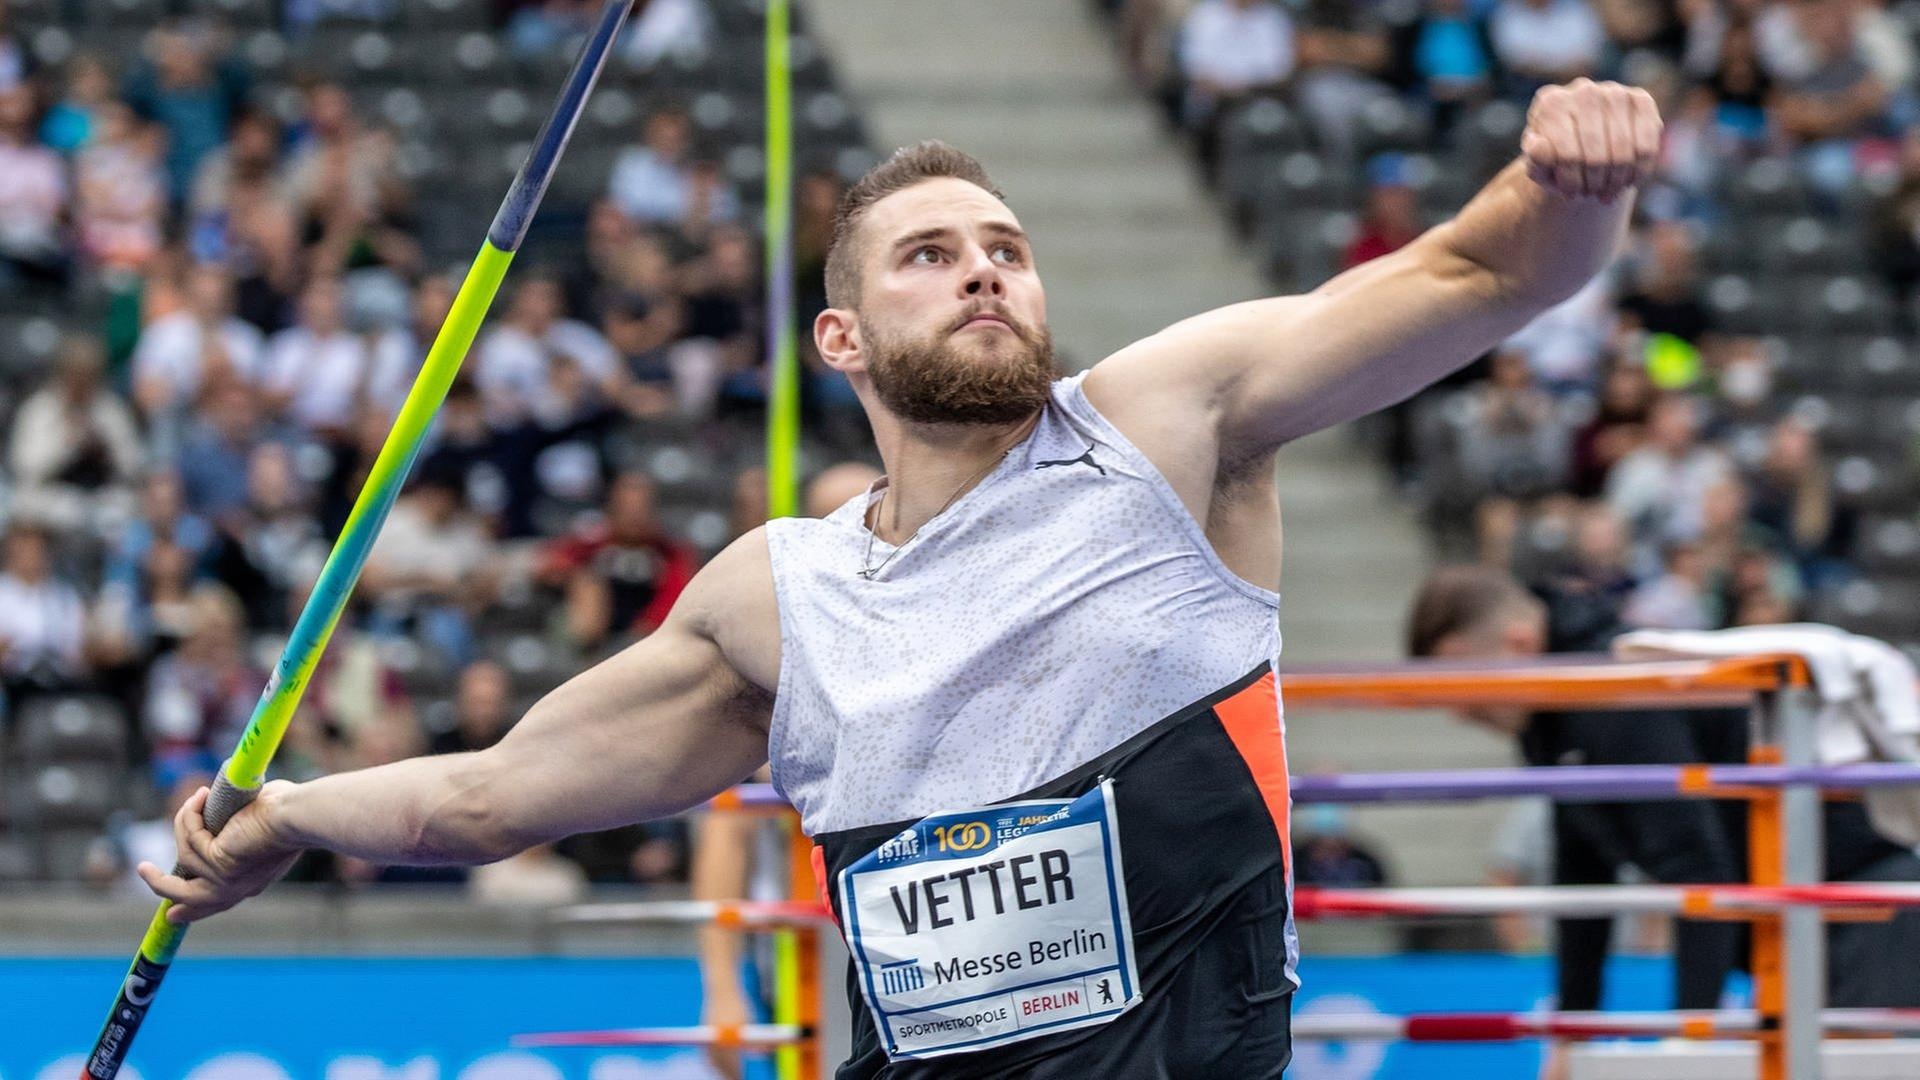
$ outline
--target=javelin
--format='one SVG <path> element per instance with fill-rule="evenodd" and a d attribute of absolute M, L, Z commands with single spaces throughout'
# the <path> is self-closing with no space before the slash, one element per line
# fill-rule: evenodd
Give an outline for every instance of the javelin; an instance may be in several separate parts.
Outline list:
<path fill-rule="evenodd" d="M 566 81 L 555 108 L 543 125 L 502 203 L 378 455 L 237 746 L 216 777 L 202 813 L 208 830 L 215 834 L 259 793 L 271 760 L 433 420 L 524 236 L 627 14 L 631 0 L 606 0 L 595 26 Z M 188 929 L 165 918 L 172 902 L 161 900 L 81 1074 L 82 1080 L 109 1080 L 116 1076 Z"/>

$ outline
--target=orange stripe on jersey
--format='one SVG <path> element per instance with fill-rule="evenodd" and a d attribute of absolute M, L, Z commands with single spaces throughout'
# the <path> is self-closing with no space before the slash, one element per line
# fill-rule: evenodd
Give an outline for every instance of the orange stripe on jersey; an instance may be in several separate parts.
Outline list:
<path fill-rule="evenodd" d="M 1276 677 L 1270 672 L 1261 678 L 1213 707 L 1235 748 L 1247 765 L 1266 804 L 1278 834 L 1287 871 L 1291 875 L 1289 779 L 1278 705 Z"/>
<path fill-rule="evenodd" d="M 810 861 L 819 901 L 830 915 L 834 915 L 836 911 L 833 905 L 828 882 L 824 848 L 820 845 L 816 844 L 811 847 Z"/>

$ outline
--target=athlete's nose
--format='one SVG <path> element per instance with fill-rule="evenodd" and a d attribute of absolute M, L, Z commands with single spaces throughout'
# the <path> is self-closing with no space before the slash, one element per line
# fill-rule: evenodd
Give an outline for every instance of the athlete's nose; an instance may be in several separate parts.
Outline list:
<path fill-rule="evenodd" d="M 987 251 L 977 250 L 969 265 L 967 274 L 963 284 L 963 293 L 969 297 L 987 295 L 998 297 L 1005 296 L 1005 287 L 998 268 Z"/>

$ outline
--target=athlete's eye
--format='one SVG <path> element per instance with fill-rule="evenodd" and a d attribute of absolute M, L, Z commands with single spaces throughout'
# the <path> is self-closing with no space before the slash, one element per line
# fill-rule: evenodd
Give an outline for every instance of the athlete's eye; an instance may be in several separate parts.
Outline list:
<path fill-rule="evenodd" d="M 928 263 L 937 262 L 942 254 L 939 248 L 929 246 L 916 249 L 911 254 L 908 261 L 918 263 Z M 923 260 L 922 256 L 932 256 Z"/>
<path fill-rule="evenodd" d="M 1021 261 L 1021 253 L 1015 245 L 1009 244 L 1003 244 L 996 247 L 994 254 L 998 256 L 1005 255 L 1005 262 L 1016 264 Z"/>

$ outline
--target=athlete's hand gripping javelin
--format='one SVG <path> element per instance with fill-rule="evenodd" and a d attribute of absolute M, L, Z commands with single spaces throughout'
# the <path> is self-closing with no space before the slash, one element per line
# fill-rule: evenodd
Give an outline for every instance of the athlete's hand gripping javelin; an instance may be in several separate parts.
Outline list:
<path fill-rule="evenodd" d="M 167 918 L 174 923 L 189 922 L 227 909 L 244 899 L 258 895 L 287 872 L 303 850 L 275 834 L 257 805 L 293 785 L 281 779 L 266 783 L 257 801 L 234 816 L 217 837 L 208 830 L 203 815 L 210 788 L 201 788 L 181 806 L 174 820 L 178 869 L 187 873 L 185 879 L 168 874 L 150 862 L 141 862 L 136 871 L 155 893 L 174 902 Z"/>

